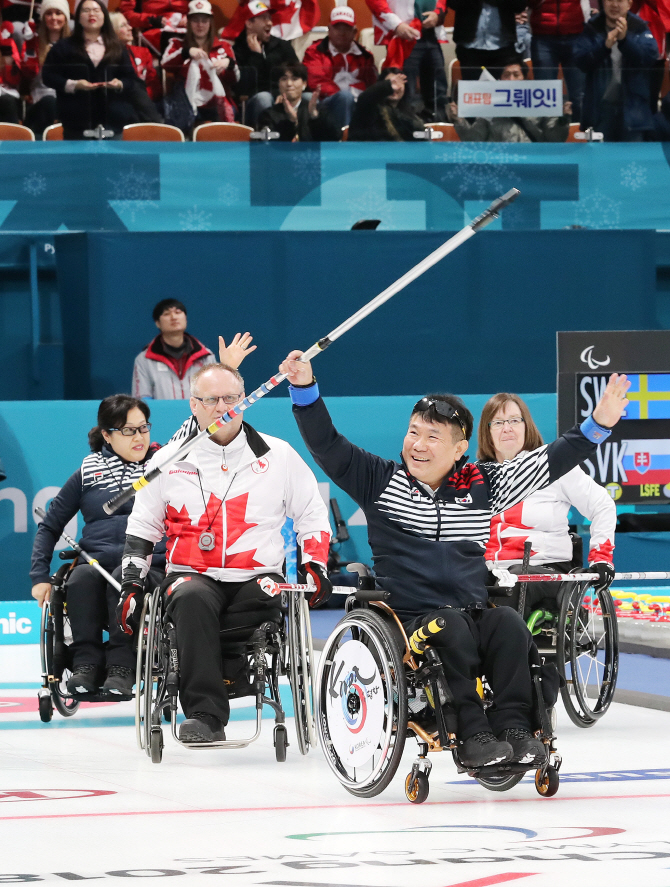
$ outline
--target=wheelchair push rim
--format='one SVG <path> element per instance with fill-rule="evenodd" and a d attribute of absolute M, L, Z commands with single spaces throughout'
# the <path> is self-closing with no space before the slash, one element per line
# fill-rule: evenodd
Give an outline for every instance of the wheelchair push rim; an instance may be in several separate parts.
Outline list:
<path fill-rule="evenodd" d="M 562 600 L 558 646 L 558 661 L 566 681 L 566 686 L 561 688 L 561 693 L 568 716 L 579 727 L 590 727 L 605 714 L 614 697 L 618 671 L 618 632 L 616 610 L 609 590 L 596 591 L 587 585 L 579 584 Z M 596 603 L 602 615 L 595 615 Z M 586 596 L 590 598 L 588 605 L 584 604 Z"/>
<path fill-rule="evenodd" d="M 144 673 L 143 664 L 147 646 L 148 628 L 146 623 L 152 595 L 145 595 L 143 606 L 139 623 L 135 681 L 136 685 L 135 700 L 135 722 L 136 738 L 138 746 L 141 750 L 145 750 L 145 740 L 143 706 L 143 698 L 145 690 L 143 685 Z"/>
<path fill-rule="evenodd" d="M 317 729 L 326 760 L 337 778 L 350 793 L 362 797 L 372 797 L 384 790 L 394 777 L 402 756 L 406 735 L 407 713 L 407 689 L 402 659 L 395 637 L 383 618 L 373 611 L 361 609 L 345 616 L 327 640 L 321 655 L 317 683 Z"/>
<path fill-rule="evenodd" d="M 310 619 L 307 603 L 302 592 L 290 591 L 289 596 L 288 627 L 288 640 L 289 678 L 293 701 L 295 726 L 299 752 L 305 756 L 311 747 L 315 747 L 317 743 L 314 719 L 314 700 L 313 665 L 314 659 Z"/>
<path fill-rule="evenodd" d="M 41 614 L 40 635 L 40 654 L 43 682 L 48 689 L 55 708 L 64 717 L 72 717 L 79 708 L 80 700 L 75 698 L 67 692 L 66 683 L 72 672 L 64 666 L 60 681 L 55 680 L 54 669 L 54 653 L 55 631 L 54 623 L 55 617 L 52 611 L 51 601 L 44 601 Z M 62 619 L 67 620 L 65 613 Z"/>

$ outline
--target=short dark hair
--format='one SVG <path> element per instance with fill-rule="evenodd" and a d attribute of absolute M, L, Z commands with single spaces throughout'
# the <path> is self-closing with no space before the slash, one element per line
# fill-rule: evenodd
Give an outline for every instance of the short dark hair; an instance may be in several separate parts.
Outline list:
<path fill-rule="evenodd" d="M 464 433 L 466 440 L 470 441 L 474 423 L 472 414 L 459 397 L 451 394 L 428 394 L 424 396 L 426 400 L 449 404 L 458 414 L 458 418 L 447 418 L 438 413 L 433 404 L 425 410 L 415 410 L 411 416 L 418 415 L 424 420 L 432 423 L 449 425 L 460 433 Z M 462 425 L 458 420 L 460 418 Z"/>
<path fill-rule="evenodd" d="M 174 307 L 182 311 L 187 315 L 187 311 L 185 305 L 177 299 L 173 298 L 167 298 L 158 302 L 153 308 L 152 317 L 154 321 L 157 321 L 164 312 L 169 309 Z"/>
<path fill-rule="evenodd" d="M 529 70 L 528 66 L 520 55 L 516 54 L 512 54 L 503 61 L 500 71 L 501 77 L 505 68 L 511 65 L 519 65 L 523 74 L 524 79 L 528 79 Z"/>
<path fill-rule="evenodd" d="M 146 402 L 137 398 L 123 394 L 117 394 L 106 397 L 100 404 L 97 416 L 97 425 L 88 432 L 89 448 L 94 452 L 99 452 L 105 443 L 102 430 L 108 431 L 109 429 L 122 427 L 126 421 L 128 412 L 135 407 L 141 410 L 148 422 L 150 415 L 150 409 Z"/>
<path fill-rule="evenodd" d="M 279 79 L 287 73 L 301 79 L 306 83 L 308 79 L 308 71 L 306 66 L 299 62 L 290 62 L 279 65 L 276 70 L 277 79 Z"/>

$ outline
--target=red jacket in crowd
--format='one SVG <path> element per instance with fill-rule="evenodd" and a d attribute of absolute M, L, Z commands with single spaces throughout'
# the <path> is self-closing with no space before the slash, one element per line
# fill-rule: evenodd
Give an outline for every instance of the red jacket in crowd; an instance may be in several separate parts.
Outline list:
<path fill-rule="evenodd" d="M 150 99 L 155 102 L 161 98 L 162 94 L 162 86 L 160 78 L 156 69 L 153 63 L 153 57 L 151 52 L 147 47 L 135 46 L 128 46 L 127 49 L 131 59 L 131 62 L 140 80 L 144 82 Z"/>
<path fill-rule="evenodd" d="M 226 57 L 231 60 L 227 69 L 218 75 L 220 81 L 225 91 L 225 96 L 217 96 L 214 92 L 212 80 L 207 70 L 201 65 L 195 95 L 196 107 L 205 107 L 218 106 L 219 120 L 226 122 L 234 122 L 235 105 L 232 99 L 232 90 L 238 78 L 239 71 L 232 48 L 227 42 L 215 39 L 209 54 L 210 59 L 222 59 Z M 193 61 L 184 46 L 183 40 L 175 37 L 170 40 L 161 61 L 162 67 L 184 81 L 188 92 L 188 74 Z"/>
<path fill-rule="evenodd" d="M 290 40 L 310 31 L 320 20 L 321 12 L 318 0 L 268 0 L 267 4 L 270 8 L 273 26 L 271 34 L 282 39 Z M 230 20 L 221 33 L 221 37 L 232 42 L 241 34 L 249 17 L 249 10 L 246 0 L 242 0 L 233 13 Z"/>
<path fill-rule="evenodd" d="M 373 15 L 374 35 L 375 45 L 388 44 L 394 37 L 394 32 L 400 22 L 406 22 L 416 29 L 421 31 L 421 21 L 415 17 L 415 5 L 414 0 L 365 0 Z M 447 0 L 436 0 L 434 11 L 439 18 L 446 13 Z M 402 44 L 408 44 L 403 54 L 406 58 L 410 54 L 415 42 L 404 40 Z"/>
<path fill-rule="evenodd" d="M 550 36 L 562 36 L 582 33 L 585 23 L 584 14 L 579 0 L 528 0 L 531 8 L 530 24 L 533 35 Z"/>
<path fill-rule="evenodd" d="M 372 54 L 354 41 L 349 53 L 331 52 L 328 37 L 321 41 L 311 44 L 302 60 L 308 71 L 308 90 L 313 91 L 319 86 L 322 97 L 327 97 L 341 91 L 349 91 L 357 96 L 377 80 L 377 72 Z"/>
<path fill-rule="evenodd" d="M 19 98 L 18 89 L 21 78 L 21 57 L 17 46 L 13 38 L 13 29 L 11 24 L 3 26 L 0 23 L 0 47 L 2 50 L 2 57 L 0 60 L 0 83 L 5 89 L 16 93 L 15 97 Z M 11 59 L 11 63 L 7 63 Z"/>

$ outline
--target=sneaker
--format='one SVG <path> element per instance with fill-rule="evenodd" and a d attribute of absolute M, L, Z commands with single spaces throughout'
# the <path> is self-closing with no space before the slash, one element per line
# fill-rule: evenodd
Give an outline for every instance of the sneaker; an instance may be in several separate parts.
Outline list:
<path fill-rule="evenodd" d="M 499 737 L 501 741 L 509 743 L 512 747 L 513 751 L 512 761 L 516 763 L 527 764 L 530 766 L 544 764 L 547 758 L 545 746 L 543 742 L 535 737 L 531 732 L 525 729 L 509 728 L 504 731 Z"/>
<path fill-rule="evenodd" d="M 225 735 L 224 728 L 220 720 L 215 716 L 208 713 L 194 712 L 192 716 L 180 724 L 179 737 L 180 741 L 184 742 L 195 743 L 216 742 L 225 740 Z"/>
<path fill-rule="evenodd" d="M 132 695 L 132 691 L 135 680 L 135 670 L 127 667 L 117 666 L 110 666 L 107 670 L 106 678 L 102 688 L 103 690 L 116 695 Z"/>
<path fill-rule="evenodd" d="M 513 749 L 509 742 L 498 740 L 492 732 L 478 732 L 464 741 L 459 752 L 459 756 L 462 764 L 467 767 L 478 768 L 512 760 L 513 755 Z"/>
<path fill-rule="evenodd" d="M 77 693 L 95 693 L 98 689 L 98 667 L 91 664 L 84 664 L 75 667 L 75 671 L 68 680 L 66 685 L 68 693 L 72 694 Z"/>

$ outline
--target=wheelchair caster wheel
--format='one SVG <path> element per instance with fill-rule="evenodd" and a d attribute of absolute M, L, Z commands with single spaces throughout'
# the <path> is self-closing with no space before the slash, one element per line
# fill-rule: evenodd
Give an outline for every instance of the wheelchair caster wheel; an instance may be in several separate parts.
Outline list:
<path fill-rule="evenodd" d="M 162 730 L 158 729 L 152 729 L 151 732 L 150 743 L 151 759 L 152 763 L 161 763 L 162 759 L 163 743 L 163 739 Z"/>
<path fill-rule="evenodd" d="M 44 695 L 39 697 L 38 702 L 40 721 L 47 723 L 51 721 L 53 716 L 53 704 L 50 695 Z"/>
<path fill-rule="evenodd" d="M 539 794 L 545 797 L 552 797 L 557 793 L 559 786 L 559 775 L 557 771 L 553 766 L 549 766 L 543 778 L 541 770 L 536 771 L 535 780 L 536 789 Z"/>
<path fill-rule="evenodd" d="M 285 725 L 276 725 L 274 732 L 274 743 L 277 762 L 286 762 L 286 749 L 288 745 L 287 736 L 287 731 Z"/>
<path fill-rule="evenodd" d="M 407 777 L 405 781 L 405 791 L 407 799 L 411 802 L 417 804 L 423 803 L 427 798 L 429 794 L 429 779 L 426 773 L 421 772 L 417 772 L 414 776 L 411 772 Z"/>

